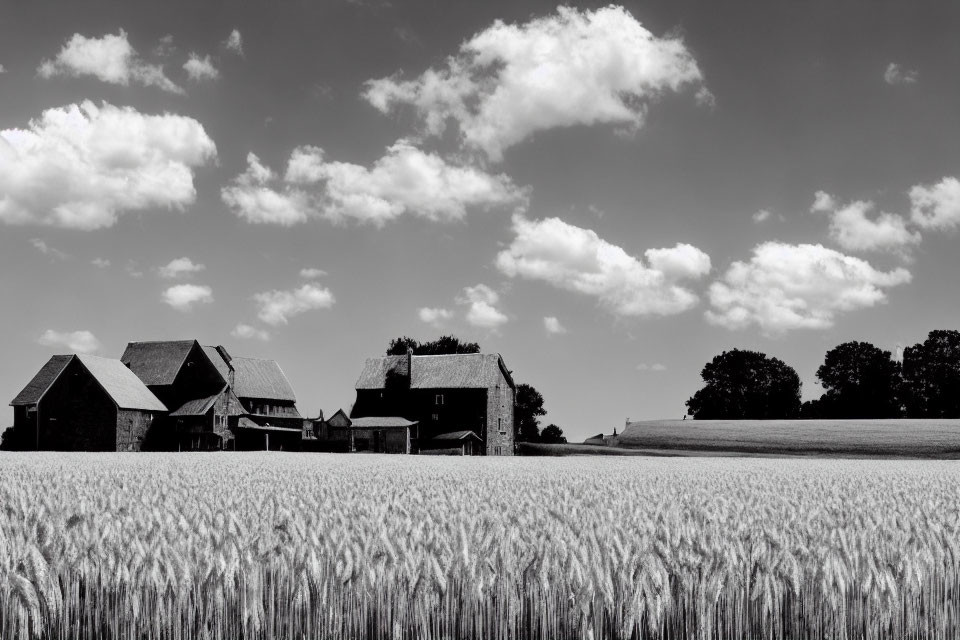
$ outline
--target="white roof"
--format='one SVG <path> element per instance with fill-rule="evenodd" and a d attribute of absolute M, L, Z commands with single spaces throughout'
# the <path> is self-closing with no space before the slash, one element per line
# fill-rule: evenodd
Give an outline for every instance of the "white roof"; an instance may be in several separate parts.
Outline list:
<path fill-rule="evenodd" d="M 139 378 L 118 359 L 112 359 L 78 353 L 76 357 L 98 382 L 117 405 L 120 409 L 130 409 L 166 412 L 167 408 L 143 383 Z"/>

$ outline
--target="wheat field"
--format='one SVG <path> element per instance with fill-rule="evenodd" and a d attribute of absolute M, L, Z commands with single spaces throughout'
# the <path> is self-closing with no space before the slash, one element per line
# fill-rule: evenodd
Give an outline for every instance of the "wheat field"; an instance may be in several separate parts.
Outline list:
<path fill-rule="evenodd" d="M 394 638 L 398 639 L 521 638 L 953 638 L 960 636 L 960 462 L 925 461 L 615 458 L 508 459 L 217 453 L 213 454 L 0 454 L 0 638 Z"/>

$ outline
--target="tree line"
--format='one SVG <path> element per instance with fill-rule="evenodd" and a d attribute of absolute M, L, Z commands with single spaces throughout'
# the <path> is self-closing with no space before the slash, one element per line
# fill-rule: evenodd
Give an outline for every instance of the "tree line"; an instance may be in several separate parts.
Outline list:
<path fill-rule="evenodd" d="M 867 342 L 854 341 L 841 344 L 828 351 L 816 375 L 825 392 L 818 398 L 801 403 L 801 381 L 795 370 L 784 362 L 760 352 L 736 349 L 723 352 L 705 365 L 701 373 L 705 385 L 686 401 L 688 413 L 695 419 L 817 419 L 960 418 L 960 330 L 933 330 L 924 341 L 904 349 L 901 361 L 896 360 L 891 353 Z"/>

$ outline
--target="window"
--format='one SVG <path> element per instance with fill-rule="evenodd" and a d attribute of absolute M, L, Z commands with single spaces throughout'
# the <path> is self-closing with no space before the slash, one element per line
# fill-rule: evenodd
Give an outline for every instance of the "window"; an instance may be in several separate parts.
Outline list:
<path fill-rule="evenodd" d="M 502 417 L 498 417 L 498 431 L 505 434 L 507 432 L 506 431 L 503 426 L 503 421 Z"/>
<path fill-rule="evenodd" d="M 435 422 L 439 421 L 440 418 L 438 413 L 434 413 L 433 415 L 432 413 L 432 420 Z"/>
<path fill-rule="evenodd" d="M 444 395 L 442 394 L 437 394 L 435 397 L 435 404 L 439 406 L 444 404 Z"/>

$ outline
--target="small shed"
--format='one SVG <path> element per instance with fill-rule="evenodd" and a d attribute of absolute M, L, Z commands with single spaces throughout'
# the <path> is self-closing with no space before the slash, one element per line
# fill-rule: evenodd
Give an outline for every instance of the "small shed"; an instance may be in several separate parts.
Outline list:
<path fill-rule="evenodd" d="M 407 454 L 411 453 L 411 438 L 415 437 L 415 433 L 418 423 L 399 417 L 367 417 L 351 419 L 350 432 L 350 444 L 349 451 L 356 452 L 363 452 Z"/>
<path fill-rule="evenodd" d="M 302 428 L 257 423 L 245 416 L 239 418 L 237 425 L 233 428 L 235 435 L 235 448 L 239 450 L 296 451 L 300 449 L 302 437 Z"/>
<path fill-rule="evenodd" d="M 467 430 L 458 431 L 440 434 L 422 444 L 422 453 L 437 455 L 482 455 L 482 439 L 473 431 Z"/>

